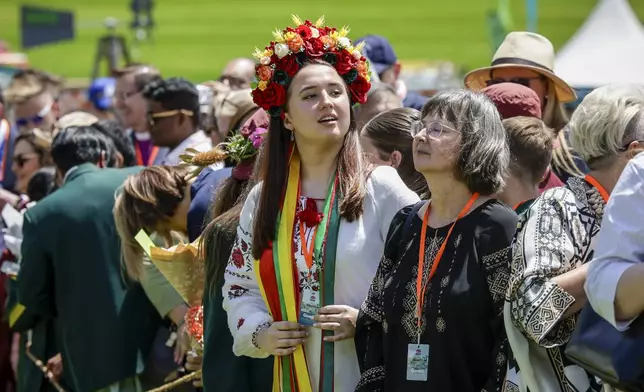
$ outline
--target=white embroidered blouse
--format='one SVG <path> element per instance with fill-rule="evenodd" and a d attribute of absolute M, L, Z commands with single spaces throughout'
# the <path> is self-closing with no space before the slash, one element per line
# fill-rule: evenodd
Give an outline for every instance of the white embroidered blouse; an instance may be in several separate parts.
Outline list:
<path fill-rule="evenodd" d="M 345 305 L 359 309 L 366 296 L 383 252 L 385 239 L 392 219 L 400 209 L 419 200 L 418 196 L 406 187 L 394 168 L 388 167 L 377 167 L 366 181 L 367 190 L 363 215 L 354 222 L 341 221 L 338 236 L 335 282 L 335 302 L 339 305 Z M 272 320 L 259 290 L 253 266 L 253 258 L 251 253 L 253 217 L 261 183 L 251 191 L 242 211 L 236 241 L 225 274 L 225 283 L 223 289 L 223 307 L 227 311 L 229 327 L 234 339 L 233 350 L 236 355 L 263 358 L 270 355 L 257 347 L 255 340 L 257 331 Z M 338 392 L 353 392 L 360 378 L 360 374 L 353 339 L 349 339 L 335 343 L 334 389 Z M 308 327 L 310 335 L 304 344 L 312 389 L 318 391 L 320 372 L 321 330 Z M 294 238 L 296 264 L 300 271 L 307 271 L 306 262 L 301 250 L 299 231 L 295 229 Z M 313 236 L 312 230 L 306 230 L 307 247 Z M 305 278 L 300 280 L 300 290 L 309 283 Z M 306 197 L 300 199 L 301 208 L 306 204 Z"/>

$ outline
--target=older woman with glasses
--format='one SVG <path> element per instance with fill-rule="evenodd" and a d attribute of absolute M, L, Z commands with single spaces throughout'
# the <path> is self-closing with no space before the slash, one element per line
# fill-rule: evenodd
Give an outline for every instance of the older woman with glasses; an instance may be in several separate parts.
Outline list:
<path fill-rule="evenodd" d="M 387 236 L 383 257 L 367 298 L 360 310 L 355 338 L 362 375 L 357 391 L 415 391 L 466 392 L 495 391 L 501 386 L 505 373 L 505 338 L 502 315 L 503 302 L 509 270 L 509 248 L 518 218 L 509 207 L 490 197 L 502 188 L 509 163 L 509 148 L 499 114 L 493 104 L 483 94 L 464 91 L 442 92 L 431 98 L 422 109 L 420 122 L 413 129 L 414 138 L 413 155 L 415 167 L 425 178 L 432 196 L 431 200 L 404 208 L 394 217 Z"/>

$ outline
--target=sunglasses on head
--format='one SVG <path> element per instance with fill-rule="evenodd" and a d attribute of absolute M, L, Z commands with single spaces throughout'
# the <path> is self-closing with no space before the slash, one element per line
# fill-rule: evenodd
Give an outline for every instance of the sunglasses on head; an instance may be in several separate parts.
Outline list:
<path fill-rule="evenodd" d="M 539 76 L 530 78 L 526 77 L 512 78 L 508 79 L 496 78 L 490 79 L 485 82 L 487 87 L 498 84 L 503 83 L 512 83 L 521 85 L 526 87 L 530 87 L 531 82 L 534 80 L 542 80 L 545 78 L 542 76 Z"/>
<path fill-rule="evenodd" d="M 43 122 L 44 118 L 48 115 L 52 107 L 53 103 L 50 103 L 34 116 L 30 117 L 17 118 L 15 122 L 19 128 L 25 128 L 31 124 L 35 125 L 39 125 Z"/>
<path fill-rule="evenodd" d="M 13 162 L 15 162 L 18 167 L 21 168 L 28 162 L 33 159 L 39 157 L 38 154 L 18 154 L 13 157 Z"/>

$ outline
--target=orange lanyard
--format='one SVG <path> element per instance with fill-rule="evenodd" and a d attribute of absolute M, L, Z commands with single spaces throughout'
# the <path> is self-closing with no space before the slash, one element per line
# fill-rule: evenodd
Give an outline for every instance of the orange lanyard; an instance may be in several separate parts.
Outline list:
<path fill-rule="evenodd" d="M 523 203 L 524 202 L 520 202 L 513 206 L 513 210 L 516 211 Z"/>
<path fill-rule="evenodd" d="M 135 150 L 137 162 L 139 166 L 148 166 L 154 163 L 155 160 L 159 150 L 158 146 L 153 146 L 152 150 L 148 159 L 148 163 L 144 163 L 143 160 L 141 149 L 139 144 L 137 140 L 135 143 Z"/>
<path fill-rule="evenodd" d="M 416 288 L 417 304 L 417 308 L 416 313 L 419 338 L 420 340 L 420 335 L 421 317 L 427 285 L 431 280 L 435 273 L 445 250 L 450 236 L 457 221 L 467 214 L 479 196 L 479 193 L 474 193 L 465 206 L 459 213 L 456 219 L 452 224 L 445 239 L 441 245 L 436 255 L 426 283 L 423 287 L 423 278 L 425 258 L 425 248 L 426 234 L 431 206 L 431 199 L 428 203 L 423 219 L 423 225 L 421 231 L 418 264 L 418 272 Z"/>
<path fill-rule="evenodd" d="M 306 229 L 306 225 L 301 221 L 299 222 L 300 230 L 300 236 L 302 251 L 310 275 L 313 264 L 313 256 L 315 244 L 315 240 L 317 233 L 319 225 L 315 226 L 311 242 L 309 246 L 307 246 L 306 235 L 305 236 Z"/>
<path fill-rule="evenodd" d="M 589 183 L 594 187 L 595 187 L 602 197 L 605 203 L 607 203 L 609 198 L 609 194 L 603 186 L 592 176 L 588 174 L 585 176 L 585 180 Z"/>

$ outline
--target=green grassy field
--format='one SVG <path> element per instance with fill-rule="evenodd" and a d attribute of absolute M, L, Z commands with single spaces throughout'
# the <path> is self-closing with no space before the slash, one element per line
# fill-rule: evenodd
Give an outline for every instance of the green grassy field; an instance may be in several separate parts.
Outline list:
<path fill-rule="evenodd" d="M 337 26 L 350 25 L 352 39 L 368 33 L 382 34 L 390 39 L 401 59 L 450 60 L 469 69 L 487 64 L 491 56 L 490 40 L 486 22 L 486 11 L 496 6 L 496 0 L 327 0 L 318 2 L 285 0 L 274 1 L 246 0 L 157 0 L 154 14 L 157 25 L 153 43 L 145 43 L 139 49 L 135 60 L 150 62 L 159 66 L 165 75 L 180 75 L 198 81 L 216 78 L 227 60 L 236 56 L 249 56 L 255 46 L 264 46 L 270 39 L 272 29 L 290 24 L 290 14 L 294 13 L 312 20 L 324 13 L 329 24 Z M 127 27 L 131 19 L 128 0 L 32 0 L 27 4 L 74 10 L 78 27 L 76 39 L 72 42 L 48 46 L 27 51 L 32 65 L 68 77 L 89 77 L 98 37 L 105 32 L 101 21 L 111 15 L 123 21 L 119 31 L 131 38 L 131 34 Z M 590 12 L 597 0 L 539 0 L 539 32 L 549 37 L 557 48 L 564 44 L 575 32 Z M 0 38 L 8 41 L 13 49 L 19 49 L 18 0 L 0 0 Z M 516 31 L 525 28 L 524 0 L 510 0 Z M 644 0 L 629 0 L 640 18 L 644 20 Z"/>

